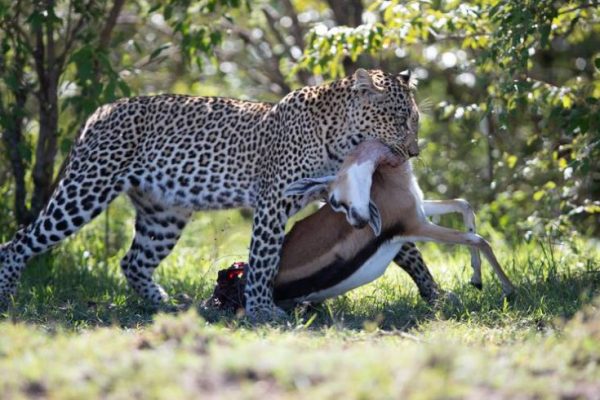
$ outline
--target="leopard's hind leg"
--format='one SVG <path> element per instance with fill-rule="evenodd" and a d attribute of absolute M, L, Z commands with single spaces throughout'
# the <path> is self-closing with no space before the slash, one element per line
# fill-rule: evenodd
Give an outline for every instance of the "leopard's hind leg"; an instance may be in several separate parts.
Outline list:
<path fill-rule="evenodd" d="M 129 250 L 121 261 L 121 268 L 129 284 L 138 295 L 155 306 L 159 305 L 168 299 L 168 295 L 161 286 L 154 281 L 152 276 L 157 266 L 171 251 L 175 245 L 192 212 L 188 209 L 174 207 L 166 208 L 145 198 L 143 194 L 133 190 L 129 195 L 136 210 L 135 235 Z"/>
<path fill-rule="evenodd" d="M 0 304 L 4 306 L 15 293 L 19 279 L 29 259 L 44 252 L 78 230 L 105 209 L 110 202 L 130 184 L 108 163 L 100 167 L 79 157 L 75 151 L 63 175 L 46 206 L 32 223 L 15 234 L 12 240 L 0 246 Z"/>

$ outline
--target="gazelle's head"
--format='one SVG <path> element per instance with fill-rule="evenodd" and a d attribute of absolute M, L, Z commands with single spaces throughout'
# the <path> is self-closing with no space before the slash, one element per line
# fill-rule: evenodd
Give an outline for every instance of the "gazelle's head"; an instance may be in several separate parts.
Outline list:
<path fill-rule="evenodd" d="M 352 77 L 353 83 L 352 87 L 353 95 L 347 110 L 347 118 L 349 129 L 355 132 L 359 132 L 370 138 L 377 139 L 389 146 L 396 153 L 408 157 L 417 156 L 419 152 L 417 141 L 419 114 L 413 93 L 414 86 L 411 82 L 411 76 L 409 71 L 405 71 L 398 74 L 392 74 L 377 70 L 358 69 Z"/>
<path fill-rule="evenodd" d="M 286 195 L 304 195 L 328 189 L 328 201 L 333 210 L 344 213 L 348 222 L 355 228 L 364 228 L 368 223 L 378 236 L 382 228 L 381 218 L 378 208 L 371 200 L 372 175 L 380 164 L 398 165 L 407 158 L 394 154 L 385 144 L 377 140 L 369 140 L 359 145 L 347 157 L 336 175 L 314 178 L 302 179 L 291 184 L 286 190 Z"/>

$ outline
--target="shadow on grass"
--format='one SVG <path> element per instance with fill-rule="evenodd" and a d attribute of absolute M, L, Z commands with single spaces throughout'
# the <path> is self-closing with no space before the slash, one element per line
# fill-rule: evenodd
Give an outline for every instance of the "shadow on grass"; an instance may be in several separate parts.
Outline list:
<path fill-rule="evenodd" d="M 294 313 L 288 325 L 294 327 L 303 324 L 314 330 L 331 327 L 356 330 L 376 328 L 384 330 L 408 330 L 428 320 L 445 319 L 482 324 L 488 326 L 500 326 L 517 321 L 538 328 L 551 324 L 558 318 L 568 319 L 600 293 L 600 271 L 590 263 L 586 268 L 564 271 L 530 264 L 520 271 L 513 267 L 512 276 L 522 278 L 515 281 L 517 292 L 510 302 L 503 302 L 499 285 L 493 279 L 481 292 L 467 284 L 458 283 L 446 288 L 456 294 L 457 302 L 447 301 L 433 309 L 414 295 L 392 288 L 383 295 L 363 296 L 354 301 L 344 297 Z M 58 260 L 65 262 L 63 257 L 48 257 L 35 259 L 24 274 L 16 300 L 7 315 L 12 321 L 36 324 L 49 329 L 76 329 L 118 325 L 124 328 L 137 328 L 152 323 L 156 310 L 148 307 L 127 288 L 120 271 L 101 265 L 87 266 L 83 259 L 69 261 L 70 266 L 57 265 Z M 209 297 L 214 283 L 208 280 L 194 285 L 181 281 L 165 282 L 165 289 L 172 294 L 178 292 L 193 296 L 188 300 L 208 322 L 240 327 L 240 319 L 235 314 L 209 310 L 200 306 L 202 300 Z"/>
<path fill-rule="evenodd" d="M 488 284 L 481 292 L 468 284 L 456 285 L 451 289 L 455 296 L 454 300 L 447 299 L 434 308 L 412 295 L 396 295 L 388 301 L 383 301 L 375 296 L 365 296 L 354 302 L 345 297 L 315 306 L 310 306 L 296 313 L 292 327 L 310 321 L 309 328 L 315 330 L 331 327 L 355 330 L 378 328 L 385 331 L 406 331 L 424 322 L 435 319 L 452 320 L 459 322 L 468 322 L 490 327 L 503 326 L 517 322 L 523 327 L 528 326 L 538 330 L 554 325 L 560 319 L 569 319 L 578 311 L 600 295 L 600 270 L 587 269 L 574 273 L 549 274 L 538 280 L 531 279 L 525 274 L 523 280 L 515 282 L 518 290 L 510 300 L 504 300 L 499 286 L 496 282 Z M 226 323 L 236 318 L 232 313 L 217 313 L 201 309 L 199 313 L 208 321 Z"/>

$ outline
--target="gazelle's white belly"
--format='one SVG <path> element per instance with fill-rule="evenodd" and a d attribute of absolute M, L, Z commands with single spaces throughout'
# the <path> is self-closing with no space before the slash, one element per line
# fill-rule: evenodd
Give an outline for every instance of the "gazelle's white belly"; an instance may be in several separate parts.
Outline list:
<path fill-rule="evenodd" d="M 381 276 L 402 247 L 402 241 L 392 239 L 382 244 L 373 255 L 352 274 L 347 278 L 331 287 L 312 293 L 295 300 L 299 302 L 305 301 L 318 302 L 341 295 L 348 291 L 371 282 Z"/>

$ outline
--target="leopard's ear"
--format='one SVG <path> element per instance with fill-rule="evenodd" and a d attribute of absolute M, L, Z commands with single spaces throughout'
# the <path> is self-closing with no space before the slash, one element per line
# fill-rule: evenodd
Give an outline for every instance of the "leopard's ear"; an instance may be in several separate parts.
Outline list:
<path fill-rule="evenodd" d="M 407 69 L 397 74 L 398 79 L 412 90 L 415 90 L 417 87 L 417 82 L 418 84 L 417 78 L 413 75 L 412 75 L 410 70 Z"/>
<path fill-rule="evenodd" d="M 404 83 L 408 85 L 410 81 L 411 75 L 411 71 L 409 70 L 404 70 L 398 74 L 398 76 Z"/>
<path fill-rule="evenodd" d="M 354 74 L 354 82 L 353 89 L 358 92 L 365 93 L 372 97 L 379 98 L 383 97 L 384 91 L 376 86 L 367 70 L 359 67 Z"/>

